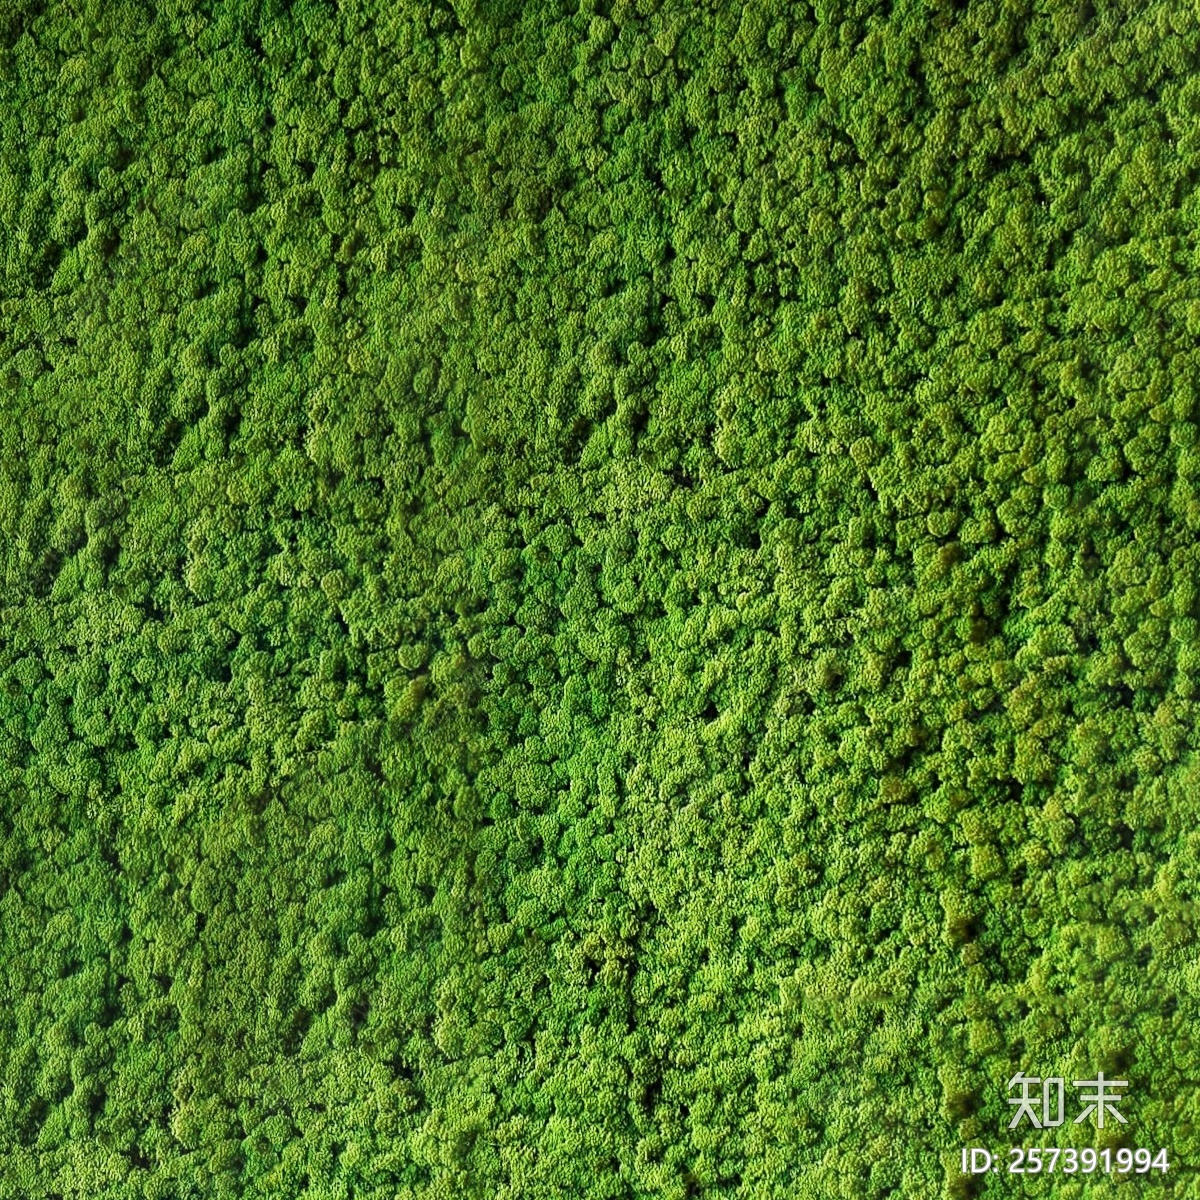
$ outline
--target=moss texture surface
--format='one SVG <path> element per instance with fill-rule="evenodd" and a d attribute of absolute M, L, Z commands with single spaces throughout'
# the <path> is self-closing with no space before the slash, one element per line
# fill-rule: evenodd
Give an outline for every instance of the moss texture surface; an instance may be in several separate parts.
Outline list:
<path fill-rule="evenodd" d="M 695 0 L 379 3 L 8 0 L 0 25 L 0 1200 L 450 1200 L 1126 1195 L 1111 1178 L 990 1178 L 973 1193 L 958 1169 L 963 1145 L 1143 1146 L 1171 1152 L 1157 1194 L 1196 1196 L 1200 1061 L 1200 733 L 1200 29 L 1193 4 L 1074 0 L 716 5 Z M 1128 1079 L 1127 1126 L 1008 1133 L 1007 1079 L 1015 1073 Z"/>

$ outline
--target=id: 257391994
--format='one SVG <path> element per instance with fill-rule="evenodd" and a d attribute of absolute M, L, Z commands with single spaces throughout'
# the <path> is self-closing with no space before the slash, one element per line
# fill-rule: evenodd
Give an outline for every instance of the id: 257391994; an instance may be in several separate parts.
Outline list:
<path fill-rule="evenodd" d="M 1031 1174 L 1049 1173 L 1072 1174 L 1102 1173 L 1107 1174 L 1146 1174 L 1152 1171 L 1167 1172 L 1169 1166 L 1166 1148 L 1153 1151 L 1143 1148 L 1133 1149 L 1125 1147 L 1117 1149 L 1067 1148 L 1012 1147 L 1007 1150 L 1007 1155 L 994 1153 L 982 1147 L 963 1147 L 960 1167 L 964 1174 L 977 1175 L 986 1173 Z"/>

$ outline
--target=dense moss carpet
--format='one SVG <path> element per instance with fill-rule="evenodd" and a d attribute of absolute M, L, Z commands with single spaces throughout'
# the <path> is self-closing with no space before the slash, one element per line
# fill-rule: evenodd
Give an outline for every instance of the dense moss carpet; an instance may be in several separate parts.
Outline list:
<path fill-rule="evenodd" d="M 1155 1194 L 1197 1195 L 1200 561 L 1200 26 L 1195 6 L 1173 0 L 580 1 L 7 0 L 0 26 L 0 1200 L 350 1200 L 1110 1196 L 1116 1175 L 966 1178 L 963 1146 L 1165 1147 Z M 1011 1076 L 1067 1078 L 1067 1123 L 1007 1132 Z M 1073 1079 L 1126 1079 L 1123 1125 L 1077 1124 Z"/>

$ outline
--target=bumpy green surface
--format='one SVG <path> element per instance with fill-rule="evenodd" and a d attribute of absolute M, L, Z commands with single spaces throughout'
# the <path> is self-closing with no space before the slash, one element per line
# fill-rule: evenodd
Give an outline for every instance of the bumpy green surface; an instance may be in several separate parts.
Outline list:
<path fill-rule="evenodd" d="M 280 3 L 9 0 L 0 29 L 0 1199 L 351 1198 L 964 1197 L 963 1145 L 1164 1146 L 1172 1169 L 1154 1193 L 1194 1197 L 1200 1156 L 1198 678 L 1200 663 L 1200 29 L 1185 2 L 704 3 L 691 1 Z M 1129 1079 L 1128 1127 L 1007 1132 L 1006 1080 L 1015 1073 Z M 994 1177 L 983 1195 L 1117 1195 L 1115 1181 Z"/>

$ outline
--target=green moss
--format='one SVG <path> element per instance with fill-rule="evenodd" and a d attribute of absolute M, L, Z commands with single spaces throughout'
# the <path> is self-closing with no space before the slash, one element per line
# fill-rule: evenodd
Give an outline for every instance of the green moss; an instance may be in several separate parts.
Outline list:
<path fill-rule="evenodd" d="M 0 1198 L 795 1197 L 964 1195 L 959 1148 L 1003 1145 L 1012 1073 L 1130 1079 L 1128 1143 L 1171 1152 L 1164 1194 L 1186 1195 L 1196 1146 L 1197 733 L 1197 160 L 1200 28 L 1182 4 L 659 3 L 22 3 L 0 19 Z M 1026 1180 L 1029 1195 L 1078 1195 L 1059 1175 Z M 1092 1126 L 1066 1126 L 1045 1144 L 1090 1143 Z"/>

